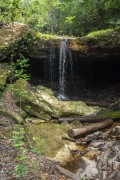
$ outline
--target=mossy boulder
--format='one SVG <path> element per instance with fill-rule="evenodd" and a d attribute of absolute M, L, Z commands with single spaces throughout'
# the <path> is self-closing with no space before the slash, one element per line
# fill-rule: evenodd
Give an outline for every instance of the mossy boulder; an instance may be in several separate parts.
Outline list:
<path fill-rule="evenodd" d="M 9 111 L 8 111 L 1 106 L 0 107 L 0 115 L 2 115 L 6 117 L 10 118 L 14 121 L 16 122 L 14 123 L 19 123 L 19 124 L 23 123 L 23 119 L 20 115 L 13 112 L 13 113 Z"/>
<path fill-rule="evenodd" d="M 6 82 L 9 78 L 12 71 L 12 70 L 11 66 L 8 65 L 4 63 L 5 64 L 1 63 L 0 64 L 0 89 L 2 89 L 2 88 L 6 83 Z"/>
<path fill-rule="evenodd" d="M 21 107 L 31 116 L 33 116 L 39 118 L 43 120 L 50 120 L 52 117 L 57 118 L 65 116 L 80 115 L 88 115 L 98 111 L 99 109 L 91 107 L 88 107 L 84 102 L 78 101 L 60 101 L 54 96 L 54 92 L 47 88 L 42 86 L 32 87 L 29 83 L 22 79 L 20 79 L 16 81 L 15 86 L 17 94 L 17 100 L 19 105 L 19 100 L 21 103 Z"/>
<path fill-rule="evenodd" d="M 33 147 L 31 148 L 37 150 L 40 152 L 44 155 L 48 157 L 61 162 L 62 163 L 63 163 L 69 159 L 70 153 L 69 148 L 72 149 L 77 149 L 77 147 L 74 143 L 66 141 L 63 141 L 61 137 L 66 136 L 68 128 L 64 126 L 51 123 L 44 123 L 42 124 L 37 125 L 35 124 L 25 124 L 25 128 L 28 145 Z"/>

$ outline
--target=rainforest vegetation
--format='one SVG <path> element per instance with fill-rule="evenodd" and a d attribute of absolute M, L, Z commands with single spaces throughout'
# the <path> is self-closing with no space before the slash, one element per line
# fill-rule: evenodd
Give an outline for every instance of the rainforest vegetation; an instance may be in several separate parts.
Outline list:
<path fill-rule="evenodd" d="M 0 3 L 0 22 L 7 23 L 7 24 L 13 21 L 21 22 L 29 25 L 32 29 L 46 33 L 52 34 L 65 35 L 72 35 L 79 36 L 84 35 L 90 32 L 90 31 L 94 31 L 102 29 L 112 28 L 120 25 L 120 15 L 119 17 L 120 9 L 120 0 L 1 0 Z"/>

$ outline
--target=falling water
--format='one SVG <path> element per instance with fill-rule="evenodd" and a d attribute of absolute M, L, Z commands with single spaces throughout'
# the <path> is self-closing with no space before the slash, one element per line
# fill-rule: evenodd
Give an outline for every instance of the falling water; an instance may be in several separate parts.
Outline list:
<path fill-rule="evenodd" d="M 65 95 L 65 73 L 66 65 L 67 51 L 67 38 L 66 40 L 62 40 L 61 43 L 60 47 L 59 62 L 59 93 L 58 98 L 61 99 L 65 99 L 66 98 Z"/>
<path fill-rule="evenodd" d="M 58 98 L 63 100 L 67 99 L 66 94 L 65 96 L 66 82 L 66 77 L 68 72 L 67 71 L 68 67 L 69 68 L 70 74 L 71 79 L 72 79 L 73 73 L 73 66 L 72 55 L 70 49 L 68 47 L 68 40 L 66 39 L 64 40 L 62 40 L 60 45 L 59 60 L 59 93 Z"/>

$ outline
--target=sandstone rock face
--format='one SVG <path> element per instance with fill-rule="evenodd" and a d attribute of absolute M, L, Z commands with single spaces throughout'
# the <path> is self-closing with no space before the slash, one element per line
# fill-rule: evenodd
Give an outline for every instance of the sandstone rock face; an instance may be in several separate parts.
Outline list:
<path fill-rule="evenodd" d="M 27 47 L 27 52 L 30 58 L 43 59 L 47 58 L 48 54 L 46 53 L 52 44 L 54 44 L 55 51 L 59 50 L 61 41 L 64 39 L 67 39 L 69 43 L 69 47 L 73 52 L 77 52 L 80 57 L 88 59 L 89 57 L 89 60 L 92 59 L 96 60 L 96 58 L 101 60 L 101 58 L 110 58 L 111 56 L 118 57 L 120 56 L 120 31 L 119 29 L 114 31 L 114 29 L 112 34 L 106 35 L 100 38 L 98 37 L 87 37 L 89 36 L 81 37 L 56 37 L 56 36 L 51 39 L 51 35 L 50 37 L 48 36 L 45 40 L 44 36 L 39 38 L 37 37 L 37 33 L 33 33 L 27 25 L 20 23 L 13 23 L 0 29 L 0 58 L 3 59 L 12 51 L 12 44 L 16 44 L 22 40 L 27 34 L 31 34 L 30 42 L 29 39 L 23 41 L 26 43 Z M 78 59 L 81 60 L 81 58 Z"/>
<path fill-rule="evenodd" d="M 91 107 L 88 107 L 84 102 L 78 101 L 61 101 L 56 98 L 53 91 L 43 86 L 31 87 L 29 83 L 24 80 L 20 79 L 16 81 L 15 87 L 17 90 L 18 96 L 17 101 L 21 100 L 21 105 L 24 111 L 25 110 L 31 116 L 39 118 L 43 120 L 50 120 L 52 117 L 57 118 L 66 116 L 79 115 L 88 115 L 98 111 L 99 109 Z M 21 95 L 21 99 L 20 97 Z"/>
<path fill-rule="evenodd" d="M 75 52 L 77 53 L 77 57 L 81 62 L 81 59 L 90 61 L 93 60 L 93 62 L 97 60 L 103 60 L 104 57 L 105 61 L 110 59 L 111 58 L 118 58 L 120 55 L 120 29 L 115 30 L 113 29 L 111 33 L 105 34 L 104 34 L 101 36 L 96 36 L 88 37 L 90 36 L 78 37 L 56 37 L 52 39 L 36 39 L 37 44 L 33 44 L 33 46 L 29 49 L 29 53 L 30 57 L 39 59 L 46 58 L 46 55 L 45 50 L 49 51 L 51 43 L 52 44 L 54 44 L 54 48 L 56 52 L 60 47 L 61 41 L 67 39 L 68 43 L 68 46 L 71 51 L 71 52 Z"/>

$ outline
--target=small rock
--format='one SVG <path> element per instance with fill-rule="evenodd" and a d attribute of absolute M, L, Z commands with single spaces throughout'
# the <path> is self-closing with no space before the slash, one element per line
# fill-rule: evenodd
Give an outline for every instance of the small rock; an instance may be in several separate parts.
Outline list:
<path fill-rule="evenodd" d="M 28 117 L 30 118 L 26 118 L 25 121 L 27 123 L 33 123 L 38 124 L 45 123 L 47 121 L 36 118 Z"/>
<path fill-rule="evenodd" d="M 70 124 L 71 127 L 74 128 L 78 128 L 82 126 L 81 122 L 78 120 L 76 120 L 71 123 Z"/>

